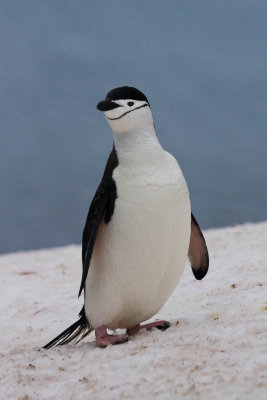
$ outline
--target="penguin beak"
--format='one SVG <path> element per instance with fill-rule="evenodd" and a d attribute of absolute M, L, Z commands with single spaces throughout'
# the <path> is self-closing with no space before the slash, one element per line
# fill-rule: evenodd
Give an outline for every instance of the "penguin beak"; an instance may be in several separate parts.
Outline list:
<path fill-rule="evenodd" d="M 97 106 L 97 109 L 101 111 L 109 111 L 118 107 L 120 107 L 120 105 L 110 100 L 106 100 L 99 102 Z"/>

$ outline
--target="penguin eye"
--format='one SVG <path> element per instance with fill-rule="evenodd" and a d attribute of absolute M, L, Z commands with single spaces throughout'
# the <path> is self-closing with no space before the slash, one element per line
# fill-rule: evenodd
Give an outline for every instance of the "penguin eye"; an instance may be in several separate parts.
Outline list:
<path fill-rule="evenodd" d="M 134 105 L 134 102 L 130 101 L 126 104 L 129 106 L 130 106 L 130 107 Z"/>

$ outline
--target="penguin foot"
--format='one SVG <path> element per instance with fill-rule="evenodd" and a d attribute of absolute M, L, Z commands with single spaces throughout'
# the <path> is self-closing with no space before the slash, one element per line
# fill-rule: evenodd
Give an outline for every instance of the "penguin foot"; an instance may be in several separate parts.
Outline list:
<path fill-rule="evenodd" d="M 107 328 L 103 326 L 104 327 L 102 327 L 95 329 L 96 341 L 98 346 L 102 347 L 106 347 L 111 344 L 113 345 L 118 344 L 124 343 L 128 341 L 129 339 L 128 335 L 127 334 L 115 335 L 109 335 L 107 332 Z"/>
<path fill-rule="evenodd" d="M 161 320 L 157 320 L 159 321 L 155 321 L 155 322 L 142 325 L 139 324 L 131 328 L 127 329 L 127 334 L 131 336 L 134 335 L 140 330 L 144 328 L 147 330 L 151 330 L 154 327 L 158 329 L 163 331 L 167 329 L 171 326 L 171 323 L 167 321 Z"/>

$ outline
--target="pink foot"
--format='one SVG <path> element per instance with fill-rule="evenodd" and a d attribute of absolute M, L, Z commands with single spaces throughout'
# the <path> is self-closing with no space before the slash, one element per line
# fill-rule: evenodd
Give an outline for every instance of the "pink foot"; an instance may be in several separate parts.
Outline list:
<path fill-rule="evenodd" d="M 102 327 L 95 329 L 96 341 L 99 347 L 105 347 L 109 345 L 110 344 L 118 344 L 123 343 L 128 341 L 129 339 L 127 334 L 115 335 L 109 335 L 107 332 L 107 328 L 103 326 Z"/>
<path fill-rule="evenodd" d="M 171 323 L 167 321 L 161 320 L 159 320 L 152 323 L 141 325 L 140 324 L 128 329 L 127 330 L 127 334 L 131 336 L 136 334 L 139 330 L 145 328 L 146 330 L 150 330 L 154 327 L 161 330 L 165 330 L 171 326 Z"/>

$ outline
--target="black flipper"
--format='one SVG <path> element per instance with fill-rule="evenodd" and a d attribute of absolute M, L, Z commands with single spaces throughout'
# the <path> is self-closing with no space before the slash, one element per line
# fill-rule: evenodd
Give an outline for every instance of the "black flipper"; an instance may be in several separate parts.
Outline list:
<path fill-rule="evenodd" d="M 83 271 L 78 297 L 80 295 L 85 286 L 85 283 L 89 268 L 97 233 L 100 224 L 103 218 L 106 224 L 110 221 L 115 207 L 115 202 L 117 195 L 115 182 L 112 177 L 113 170 L 118 166 L 118 159 L 114 146 L 110 155 L 100 184 L 90 206 L 83 233 L 82 244 L 82 255 Z"/>
<path fill-rule="evenodd" d="M 77 343 L 90 333 L 93 329 L 94 328 L 91 328 L 86 318 L 85 314 L 84 307 L 83 307 L 79 314 L 80 319 L 73 324 L 65 330 L 59 335 L 43 347 L 43 348 L 48 349 L 54 346 L 64 345 L 69 343 L 75 341 L 74 345 L 75 344 Z"/>
<path fill-rule="evenodd" d="M 188 254 L 192 269 L 194 275 L 197 280 L 200 280 L 204 278 L 208 271 L 209 265 L 209 257 L 208 250 L 206 244 L 205 239 L 197 222 L 192 213 L 191 216 L 191 232 L 189 249 Z"/>

